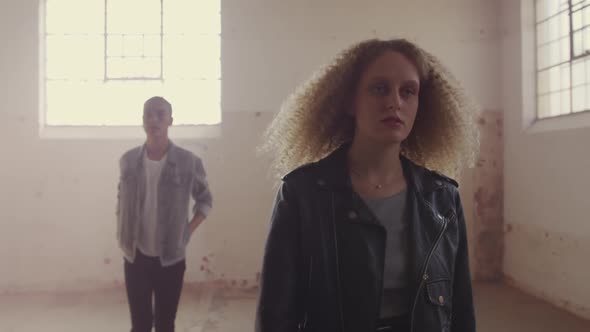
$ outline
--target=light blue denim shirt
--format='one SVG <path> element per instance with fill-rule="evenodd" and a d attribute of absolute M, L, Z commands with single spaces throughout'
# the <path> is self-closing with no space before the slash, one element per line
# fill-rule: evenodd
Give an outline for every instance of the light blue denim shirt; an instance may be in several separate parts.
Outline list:
<path fill-rule="evenodd" d="M 191 197 L 196 201 L 192 211 L 193 215 L 198 212 L 207 217 L 212 206 L 212 198 L 206 178 L 206 174 L 201 160 L 191 152 L 176 146 L 171 141 L 167 154 L 167 159 L 161 174 L 158 187 L 158 196 L 157 239 L 160 252 L 159 256 L 163 266 L 170 266 L 184 259 L 187 244 L 190 237 L 189 222 L 189 206 Z M 134 261 L 145 195 L 146 181 L 143 160 L 145 145 L 133 149 L 125 153 L 120 160 L 120 178 L 118 188 L 118 200 L 116 212 L 117 218 L 117 239 L 125 257 L 130 262 Z"/>

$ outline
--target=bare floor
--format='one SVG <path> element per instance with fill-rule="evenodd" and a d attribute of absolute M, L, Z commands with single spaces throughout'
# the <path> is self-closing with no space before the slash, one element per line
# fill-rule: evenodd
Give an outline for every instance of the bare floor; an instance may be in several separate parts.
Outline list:
<path fill-rule="evenodd" d="M 128 312 L 124 290 L 97 293 L 60 295 L 36 295 L 0 296 L 0 332 L 68 332 L 129 331 L 129 323 Z M 475 284 L 475 291 L 478 326 L 479 332 L 540 332 L 551 331 L 586 332 L 590 331 L 590 321 L 583 320 L 553 307 L 507 286 L 499 284 Z M 182 297 L 177 319 L 177 332 L 237 332 L 252 331 L 253 319 L 255 307 L 255 294 L 215 291 L 186 287 Z"/>

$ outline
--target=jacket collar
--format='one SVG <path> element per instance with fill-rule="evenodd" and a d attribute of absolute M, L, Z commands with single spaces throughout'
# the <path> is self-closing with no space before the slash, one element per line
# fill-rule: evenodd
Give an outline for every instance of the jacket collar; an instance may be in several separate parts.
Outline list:
<path fill-rule="evenodd" d="M 454 181 L 416 164 L 404 156 L 400 156 L 404 173 L 408 186 L 408 198 L 406 202 L 406 217 L 410 219 L 411 245 L 412 265 L 411 269 L 413 277 L 411 287 L 416 291 L 419 286 L 419 281 L 422 277 L 423 269 L 428 259 L 429 254 L 436 244 L 438 235 L 444 232 L 444 216 L 450 216 L 449 211 L 444 211 L 450 207 L 445 204 L 433 204 L 434 192 L 445 186 L 445 182 L 450 182 L 457 185 Z M 347 154 L 350 144 L 345 144 L 323 159 L 316 163 L 317 184 L 325 190 L 354 192 L 348 173 L 347 160 Z M 354 197 L 359 197 L 353 194 L 352 209 L 364 220 L 376 222 L 369 210 Z M 347 217 L 341 220 L 348 221 Z"/>
<path fill-rule="evenodd" d="M 166 164 L 169 165 L 174 166 L 178 163 L 179 157 L 179 153 L 178 148 L 170 139 L 168 149 L 166 153 Z M 143 166 L 144 154 L 145 156 L 147 146 L 145 142 L 139 151 L 139 153 L 136 157 L 136 164 L 138 169 L 141 169 Z"/>
<path fill-rule="evenodd" d="M 316 169 L 317 183 L 321 186 L 333 190 L 349 190 L 353 187 L 350 179 L 347 161 L 347 154 L 350 147 L 350 143 L 345 143 L 321 160 L 317 162 Z M 406 157 L 402 155 L 400 155 L 405 178 L 409 186 L 419 194 L 422 195 L 435 191 L 443 186 L 443 182 L 441 176 L 437 176 L 431 171 L 423 167 L 416 164 Z"/>

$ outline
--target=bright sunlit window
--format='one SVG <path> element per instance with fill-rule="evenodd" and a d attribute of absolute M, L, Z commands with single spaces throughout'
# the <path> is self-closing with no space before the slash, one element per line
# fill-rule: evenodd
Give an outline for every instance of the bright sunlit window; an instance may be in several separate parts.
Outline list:
<path fill-rule="evenodd" d="M 220 45 L 220 0 L 45 0 L 42 9 L 42 43 L 41 47 L 42 87 L 41 121 L 44 126 L 133 126 L 141 124 L 143 101 L 152 96 L 163 96 L 172 103 L 175 124 L 185 125 L 218 124 L 221 120 L 220 96 L 221 82 Z"/>
<path fill-rule="evenodd" d="M 536 0 L 536 29 L 537 51 L 537 118 L 546 118 L 577 113 L 590 110 L 590 0 Z"/>

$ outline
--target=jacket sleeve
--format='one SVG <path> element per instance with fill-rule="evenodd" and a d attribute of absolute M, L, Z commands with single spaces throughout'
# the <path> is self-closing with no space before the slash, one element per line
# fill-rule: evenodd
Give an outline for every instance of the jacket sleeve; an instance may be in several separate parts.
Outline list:
<path fill-rule="evenodd" d="M 212 195 L 210 191 L 207 179 L 206 172 L 201 159 L 195 156 L 196 160 L 195 162 L 195 166 L 193 169 L 193 173 L 192 196 L 195 201 L 195 204 L 193 208 L 193 214 L 199 213 L 206 217 L 207 217 L 212 207 Z"/>
<path fill-rule="evenodd" d="M 116 216 L 119 217 L 120 212 L 121 188 L 121 181 L 123 173 L 124 165 L 124 157 L 119 158 L 119 178 L 117 188 L 117 200 L 115 212 Z"/>
<path fill-rule="evenodd" d="M 277 195 L 271 219 L 270 231 L 267 239 L 261 275 L 260 293 L 255 322 L 255 332 L 288 332 L 297 331 L 298 320 L 301 315 L 301 293 L 298 289 L 301 269 L 301 253 L 299 219 L 299 215 L 295 200 L 286 183 L 283 183 Z"/>
<path fill-rule="evenodd" d="M 476 332 L 476 325 L 473 300 L 468 251 L 466 225 L 462 206 L 458 191 L 456 197 L 456 206 L 459 235 L 459 242 L 455 264 L 453 284 L 453 295 L 452 318 L 451 332 Z"/>

